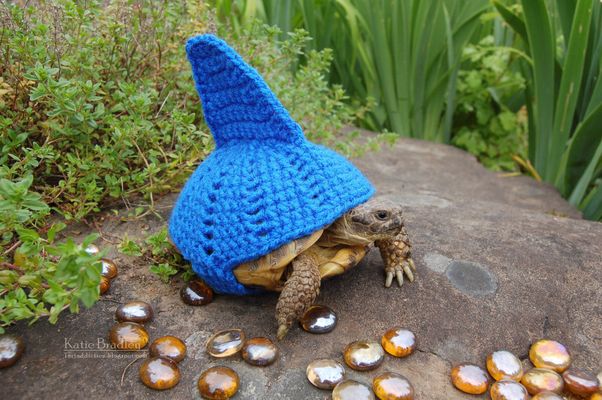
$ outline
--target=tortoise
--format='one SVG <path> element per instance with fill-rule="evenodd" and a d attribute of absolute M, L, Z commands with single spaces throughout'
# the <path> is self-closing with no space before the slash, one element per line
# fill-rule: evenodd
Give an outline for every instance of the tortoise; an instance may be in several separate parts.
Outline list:
<path fill-rule="evenodd" d="M 242 285 L 280 292 L 276 310 L 276 317 L 278 325 L 277 338 L 283 339 L 295 321 L 301 318 L 319 294 L 321 279 L 328 278 L 341 274 L 357 264 L 368 252 L 373 245 L 379 248 L 385 266 L 385 287 L 390 287 L 394 278 L 401 287 L 406 274 L 410 282 L 414 281 L 415 266 L 411 256 L 411 245 L 405 227 L 401 208 L 383 200 L 373 199 L 350 210 L 325 228 L 286 244 L 258 259 L 236 266 L 233 271 L 236 278 Z"/>

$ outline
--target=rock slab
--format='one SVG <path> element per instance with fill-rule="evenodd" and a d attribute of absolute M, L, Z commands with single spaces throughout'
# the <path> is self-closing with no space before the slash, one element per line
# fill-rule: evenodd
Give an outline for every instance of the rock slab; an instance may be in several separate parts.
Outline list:
<path fill-rule="evenodd" d="M 118 258 L 120 270 L 108 294 L 93 308 L 78 315 L 66 315 L 54 326 L 42 321 L 28 328 L 21 324 L 8 330 L 25 336 L 27 352 L 16 365 L 0 372 L 3 398 L 27 399 L 48 398 L 92 399 L 101 398 L 145 399 L 199 398 L 195 383 L 203 370 L 219 364 L 234 368 L 241 376 L 241 388 L 235 399 L 329 399 L 331 393 L 314 388 L 305 378 L 305 367 L 315 358 L 332 358 L 341 361 L 345 345 L 358 339 L 378 339 L 389 328 L 400 324 L 416 333 L 418 345 L 415 354 L 401 360 L 389 356 L 377 371 L 359 372 L 347 369 L 348 377 L 367 383 L 378 374 L 388 370 L 404 374 L 414 385 L 417 399 L 470 399 L 487 397 L 466 395 L 455 390 L 448 379 L 452 364 L 466 361 L 484 366 L 487 354 L 500 349 L 510 350 L 526 363 L 530 344 L 540 338 L 551 338 L 568 345 L 576 366 L 598 373 L 602 367 L 602 255 L 602 224 L 585 220 L 549 186 L 525 177 L 505 177 L 483 168 L 471 155 L 449 146 L 406 139 L 389 148 L 354 161 L 378 188 L 378 194 L 403 204 L 418 271 L 416 283 L 385 289 L 382 262 L 373 250 L 359 266 L 343 276 L 324 282 L 318 302 L 331 306 L 339 315 L 339 324 L 332 333 L 314 336 L 296 327 L 279 346 L 281 355 L 274 365 L 264 368 L 250 366 L 237 357 L 211 360 L 204 350 L 205 340 L 218 329 L 243 328 L 249 336 L 275 337 L 276 324 L 273 316 L 277 297 L 272 294 L 242 298 L 218 295 L 213 303 L 202 307 L 189 307 L 179 300 L 180 280 L 166 285 L 148 271 L 148 267 L 125 257 Z M 124 370 L 136 357 L 147 357 L 146 351 L 124 353 L 104 350 L 118 304 L 136 299 L 152 303 L 156 318 L 146 325 L 152 339 L 170 334 L 186 340 L 189 355 L 180 364 L 182 379 L 174 389 L 158 393 L 140 384 L 137 371 L 141 361 Z M 104 234 L 139 238 L 161 228 L 166 222 L 155 217 L 123 224 L 109 217 L 102 227 Z M 158 202 L 159 209 L 166 218 L 176 195 L 168 195 Z"/>

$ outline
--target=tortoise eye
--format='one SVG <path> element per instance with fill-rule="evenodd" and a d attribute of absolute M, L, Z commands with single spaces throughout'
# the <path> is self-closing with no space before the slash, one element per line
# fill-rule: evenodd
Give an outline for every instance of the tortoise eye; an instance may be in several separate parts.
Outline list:
<path fill-rule="evenodd" d="M 376 215 L 376 218 L 380 220 L 384 220 L 388 219 L 389 215 L 389 212 L 385 210 L 379 210 L 381 211 L 377 211 L 375 215 Z"/>

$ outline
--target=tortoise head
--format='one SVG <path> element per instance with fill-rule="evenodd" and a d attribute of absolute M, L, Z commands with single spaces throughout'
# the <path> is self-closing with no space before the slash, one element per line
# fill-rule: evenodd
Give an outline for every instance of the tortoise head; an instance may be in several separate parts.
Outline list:
<path fill-rule="evenodd" d="M 380 199 L 373 199 L 365 203 L 356 207 L 345 214 L 342 218 L 347 233 L 353 236 L 362 238 L 371 242 L 383 239 L 391 238 L 399 234 L 403 227 L 404 222 L 401 207 L 391 202 Z"/>

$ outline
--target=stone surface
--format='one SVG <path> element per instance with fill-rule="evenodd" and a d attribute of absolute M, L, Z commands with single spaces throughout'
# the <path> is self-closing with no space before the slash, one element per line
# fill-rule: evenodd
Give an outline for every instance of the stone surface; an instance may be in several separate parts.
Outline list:
<path fill-rule="evenodd" d="M 199 398 L 197 380 L 204 369 L 221 364 L 232 368 L 240 375 L 240 387 L 235 399 L 321 400 L 330 395 L 307 382 L 305 367 L 316 358 L 330 358 L 343 362 L 341 351 L 351 341 L 363 339 L 377 340 L 391 326 L 403 326 L 415 332 L 418 346 L 413 354 L 403 359 L 386 356 L 383 365 L 375 371 L 359 372 L 347 368 L 347 377 L 369 385 L 374 377 L 386 371 L 401 373 L 413 383 L 416 399 L 470 400 L 488 398 L 460 393 L 451 386 L 449 375 L 452 363 L 470 362 L 485 367 L 485 356 L 503 347 L 525 361 L 531 344 L 542 337 L 556 340 L 569 347 L 575 367 L 598 372 L 602 369 L 602 305 L 599 299 L 602 271 L 602 224 L 584 220 L 549 186 L 525 177 L 503 177 L 482 167 L 470 155 L 448 146 L 412 140 L 401 140 L 394 148 L 368 155 L 355 162 L 376 185 L 379 194 L 403 204 L 418 273 L 416 282 L 385 289 L 383 268 L 378 251 L 372 251 L 360 264 L 348 272 L 323 283 L 318 301 L 338 311 L 338 327 L 328 335 L 312 335 L 295 326 L 283 342 L 277 343 L 281 354 L 276 365 L 264 368 L 248 365 L 239 357 L 215 360 L 205 352 L 205 343 L 212 334 L 223 329 L 243 328 L 249 337 L 264 336 L 274 339 L 276 294 L 241 297 L 217 295 L 212 303 L 202 307 L 185 306 L 178 295 L 183 283 L 179 278 L 166 285 L 148 271 L 148 265 L 118 254 L 106 242 L 97 242 L 120 267 L 119 274 L 112 282 L 112 289 L 91 309 L 76 315 L 63 314 L 54 327 L 43 320 L 28 328 L 24 323 L 7 330 L 23 336 L 28 348 L 18 363 L 0 373 L 3 398 L 99 398 L 144 399 Z M 122 370 L 137 356 L 147 357 L 147 351 L 113 353 L 68 351 L 80 344 L 104 342 L 118 304 L 135 298 L 153 304 L 156 316 L 146 327 L 152 339 L 172 334 L 185 340 L 189 354 L 179 365 L 182 376 L 179 385 L 164 393 L 145 387 L 139 380 L 136 365 L 127 370 L 121 385 Z M 469 262 L 484 267 L 495 279 L 495 292 L 476 296 L 457 288 L 447 277 L 446 270 L 453 261 Z M 99 224 L 105 234 L 135 238 L 152 233 L 164 226 L 166 221 L 147 217 L 126 223 L 108 213 Z M 175 194 L 155 201 L 157 210 L 167 219 Z M 88 232 L 83 224 L 75 227 L 83 238 Z"/>

